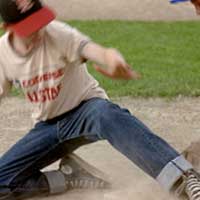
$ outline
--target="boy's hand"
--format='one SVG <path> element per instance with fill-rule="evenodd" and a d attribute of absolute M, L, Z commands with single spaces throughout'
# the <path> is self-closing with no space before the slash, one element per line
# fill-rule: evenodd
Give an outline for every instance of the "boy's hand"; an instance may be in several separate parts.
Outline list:
<path fill-rule="evenodd" d="M 141 77 L 140 74 L 132 70 L 131 68 L 126 62 L 123 57 L 117 50 L 110 48 L 106 48 L 99 45 L 93 42 L 89 42 L 84 46 L 81 52 L 81 55 L 83 59 L 89 60 L 95 63 L 94 67 L 97 71 L 110 78 L 115 79 L 123 79 L 127 80 L 134 79 L 138 79 Z"/>
<path fill-rule="evenodd" d="M 124 59 L 120 53 L 114 49 L 106 49 L 104 57 L 105 59 L 105 68 L 94 64 L 95 69 L 99 72 L 108 77 L 114 79 L 123 79 L 128 80 L 133 79 L 137 79 L 141 78 L 140 74 L 132 70 L 130 66 L 126 63 Z"/>

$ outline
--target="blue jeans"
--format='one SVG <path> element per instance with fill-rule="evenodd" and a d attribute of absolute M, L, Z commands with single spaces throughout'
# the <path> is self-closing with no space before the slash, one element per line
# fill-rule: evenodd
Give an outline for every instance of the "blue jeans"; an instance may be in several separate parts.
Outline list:
<path fill-rule="evenodd" d="M 127 157 L 145 172 L 158 181 L 166 188 L 171 186 L 183 172 L 191 168 L 190 164 L 186 161 L 168 144 L 149 130 L 146 126 L 130 113 L 127 109 L 123 109 L 109 101 L 99 98 L 93 98 L 83 102 L 79 106 L 72 110 L 53 119 L 46 121 L 37 123 L 31 131 L 19 141 L 6 153 L 0 159 L 0 199 L 15 199 L 34 195 L 51 193 L 51 189 L 48 182 L 48 177 L 43 173 L 40 170 L 81 146 L 96 141 L 105 139 L 119 151 Z"/>

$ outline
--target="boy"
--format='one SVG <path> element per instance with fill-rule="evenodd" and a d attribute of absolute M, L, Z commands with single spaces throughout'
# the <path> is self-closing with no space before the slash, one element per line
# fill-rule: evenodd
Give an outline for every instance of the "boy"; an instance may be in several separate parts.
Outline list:
<path fill-rule="evenodd" d="M 105 138 L 118 150 L 126 156 L 146 173 L 159 182 L 166 190 L 175 191 L 182 197 L 186 195 L 188 199 L 193 199 L 200 194 L 200 182 L 199 176 L 193 169 L 190 163 L 167 143 L 155 135 L 126 109 L 121 108 L 109 100 L 104 90 L 99 87 L 98 83 L 87 71 L 85 61 L 90 60 L 97 64 L 94 68 L 104 75 L 114 79 L 137 79 L 141 77 L 129 67 L 120 53 L 114 49 L 103 47 L 93 42 L 87 37 L 76 30 L 65 24 L 54 20 L 55 16 L 51 9 L 44 5 L 38 0 L 0 0 L 0 14 L 7 32 L 0 40 L 0 92 L 1 98 L 7 94 L 13 82 L 19 82 L 26 98 L 34 105 L 33 117 L 36 123 L 33 129 L 0 158 L 0 199 L 21 199 L 35 195 L 43 195 L 54 194 L 77 188 L 88 188 L 92 185 L 97 188 L 105 188 L 110 185 L 102 176 L 99 171 L 74 154 L 73 151 L 82 145 L 91 143 Z M 61 158 L 60 166 L 58 170 L 43 173 L 40 170 L 54 162 Z"/>

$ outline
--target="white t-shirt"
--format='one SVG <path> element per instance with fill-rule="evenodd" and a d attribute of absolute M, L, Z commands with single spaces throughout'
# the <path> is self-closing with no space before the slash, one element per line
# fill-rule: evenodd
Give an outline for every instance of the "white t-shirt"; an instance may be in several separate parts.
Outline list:
<path fill-rule="evenodd" d="M 13 82 L 18 82 L 20 85 L 27 99 L 33 104 L 34 110 L 32 117 L 37 121 L 51 119 L 64 113 L 76 107 L 82 101 L 95 97 L 108 98 L 104 90 L 100 88 L 98 83 L 88 72 L 86 66 L 81 59 L 80 54 L 80 47 L 90 40 L 89 38 L 64 23 L 56 21 L 52 21 L 46 28 L 41 44 L 37 47 L 31 53 L 26 56 L 21 56 L 14 51 L 9 42 L 9 34 L 7 33 L 0 38 L 0 97 L 1 97 L 7 94 Z"/>

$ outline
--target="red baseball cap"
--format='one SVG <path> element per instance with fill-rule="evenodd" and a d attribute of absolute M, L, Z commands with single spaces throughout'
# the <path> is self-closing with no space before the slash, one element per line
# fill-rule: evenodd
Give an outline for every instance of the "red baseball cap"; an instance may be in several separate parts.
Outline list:
<path fill-rule="evenodd" d="M 49 7 L 42 5 L 42 3 L 38 0 L 0 0 L 0 15 L 6 27 L 7 27 L 14 31 L 15 33 L 21 37 L 26 37 L 37 31 L 55 19 L 55 14 Z"/>

